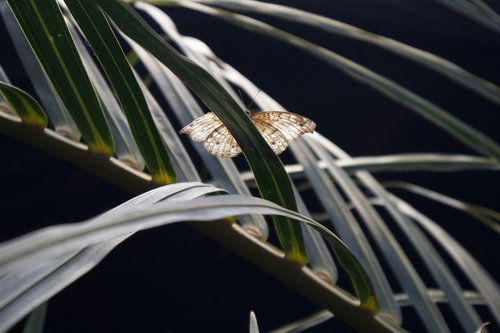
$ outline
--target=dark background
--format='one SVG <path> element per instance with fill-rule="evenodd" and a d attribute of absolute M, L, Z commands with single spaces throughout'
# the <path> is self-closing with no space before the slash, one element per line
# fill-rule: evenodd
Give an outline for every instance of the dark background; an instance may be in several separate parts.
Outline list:
<path fill-rule="evenodd" d="M 262 332 L 313 313 L 317 307 L 267 274 L 203 235 L 183 224 L 141 232 L 114 250 L 98 267 L 50 300 L 46 332 L 196 332 L 202 330 L 224 332 L 247 332 L 249 310 L 255 310 Z M 213 18 L 185 10 L 168 9 L 181 33 L 199 38 L 207 43 L 220 58 L 232 65 L 288 109 L 312 118 L 318 125 L 317 130 L 354 156 L 415 152 L 474 153 L 415 114 L 309 55 L 288 45 L 237 28 Z M 1 168 L 1 241 L 47 225 L 78 221 L 94 216 L 130 198 L 130 194 L 71 164 L 0 134 Z M 500 86 L 500 40 L 498 34 L 430 0 L 397 1 L 391 0 L 358 0 L 302 1 L 274 1 L 328 16 L 437 54 Z M 427 69 L 372 46 L 305 27 L 263 17 L 256 17 L 313 41 L 397 81 L 440 106 L 499 141 L 500 109 L 493 103 Z M 500 179 L 495 172 L 469 172 L 445 174 L 414 173 L 408 174 L 377 174 L 378 179 L 405 179 L 458 198 L 499 210 Z M 467 247 L 498 280 L 498 237 L 462 214 L 406 193 L 398 192 L 436 220 Z M 2 32 L 0 61 L 13 83 L 30 91 L 30 86 L 9 41 Z M 332 320 L 310 332 L 349 332 L 338 320 Z M 415 332 L 423 330 L 411 310 L 405 310 L 405 328 Z M 499 2 L 490 1 L 498 10 Z"/>

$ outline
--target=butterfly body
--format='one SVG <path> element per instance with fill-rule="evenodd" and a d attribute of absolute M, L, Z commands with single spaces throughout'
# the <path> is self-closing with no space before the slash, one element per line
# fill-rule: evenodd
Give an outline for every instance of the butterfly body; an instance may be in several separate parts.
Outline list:
<path fill-rule="evenodd" d="M 276 154 L 282 153 L 288 146 L 289 141 L 296 140 L 306 133 L 313 133 L 316 125 L 312 120 L 294 113 L 283 111 L 264 111 L 253 113 L 250 117 L 253 123 Z M 235 139 L 219 118 L 212 111 L 196 119 L 181 130 L 179 134 L 188 134 L 194 142 L 203 142 L 206 149 L 210 154 L 219 157 L 230 158 L 236 156 L 242 151 Z"/>

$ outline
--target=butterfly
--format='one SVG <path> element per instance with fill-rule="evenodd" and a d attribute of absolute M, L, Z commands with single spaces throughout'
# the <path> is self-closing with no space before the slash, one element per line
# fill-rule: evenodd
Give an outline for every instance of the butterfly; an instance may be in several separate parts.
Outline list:
<path fill-rule="evenodd" d="M 316 125 L 312 120 L 294 113 L 283 111 L 264 111 L 254 113 L 250 116 L 251 120 L 274 152 L 278 155 L 282 153 L 288 147 L 289 141 L 296 140 L 306 133 L 313 133 L 315 129 Z M 203 142 L 204 146 L 209 153 L 217 157 L 230 158 L 237 156 L 242 150 L 235 139 L 219 118 L 212 111 L 196 119 L 180 130 L 180 134 L 187 134 L 194 142 Z"/>

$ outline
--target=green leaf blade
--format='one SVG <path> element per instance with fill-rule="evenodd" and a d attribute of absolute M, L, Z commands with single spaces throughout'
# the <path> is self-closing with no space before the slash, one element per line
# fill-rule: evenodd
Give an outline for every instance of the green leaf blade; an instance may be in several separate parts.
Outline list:
<path fill-rule="evenodd" d="M 56 1 L 52 0 L 43 2 L 32 0 L 25 0 L 17 1 L 9 0 L 8 3 L 11 8 L 45 72 L 50 79 L 60 97 L 81 131 L 84 139 L 92 151 L 109 156 L 113 153 L 113 140 L 102 111 L 102 108 L 77 52 Z"/>
<path fill-rule="evenodd" d="M 28 318 L 26 323 L 23 329 L 22 333 L 43 333 L 44 329 L 46 315 L 48 306 L 48 302 L 45 302 L 32 311 Z"/>
<path fill-rule="evenodd" d="M 43 128 L 47 127 L 48 121 L 47 116 L 38 102 L 25 92 L 11 85 L 1 82 L 0 83 L 0 93 L 9 105 L 21 118 L 24 123 L 38 127 Z"/>
<path fill-rule="evenodd" d="M 32 84 L 38 100 L 49 117 L 51 124 L 55 131 L 75 141 L 81 140 L 81 133 L 74 121 L 60 99 L 58 97 L 54 87 L 50 82 L 40 65 L 32 49 L 7 2 L 0 2 L 0 14 L 20 60 Z"/>
<path fill-rule="evenodd" d="M 134 137 L 143 156 L 147 166 L 152 175 L 153 182 L 160 184 L 167 184 L 176 182 L 176 175 L 149 110 L 148 106 L 129 64 L 106 18 L 94 2 L 75 0 L 67 0 L 66 3 L 90 43 L 106 74 L 126 115 Z"/>

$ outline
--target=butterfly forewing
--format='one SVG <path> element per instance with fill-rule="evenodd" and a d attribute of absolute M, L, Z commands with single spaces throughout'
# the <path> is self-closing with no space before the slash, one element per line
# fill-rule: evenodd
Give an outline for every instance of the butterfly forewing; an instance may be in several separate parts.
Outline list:
<path fill-rule="evenodd" d="M 282 111 L 264 111 L 255 113 L 250 117 L 253 123 L 276 154 L 282 153 L 288 146 L 288 142 L 299 138 L 306 133 L 313 133 L 316 126 L 314 122 L 307 118 L 294 113 Z M 195 120 L 180 131 L 181 134 L 188 134 L 194 142 L 204 142 L 204 146 L 209 153 L 218 157 L 235 157 L 242 151 L 234 138 L 229 131 L 214 113 L 210 112 L 205 115 Z"/>
<path fill-rule="evenodd" d="M 259 131 L 262 135 L 268 144 L 277 155 L 281 154 L 288 146 L 288 141 L 285 135 L 278 129 L 269 122 L 269 119 L 263 118 L 257 118 L 251 117 L 254 124 Z"/>
<path fill-rule="evenodd" d="M 307 118 L 294 113 L 282 111 L 264 111 L 262 112 L 258 112 L 252 115 L 252 120 L 257 121 L 261 121 L 274 127 L 282 133 L 288 141 L 300 138 L 304 133 L 313 133 L 316 126 L 314 122 Z"/>
<path fill-rule="evenodd" d="M 180 130 L 179 134 L 186 134 L 190 136 L 193 141 L 198 142 L 202 142 L 206 140 L 212 132 L 221 126 L 224 127 L 223 123 L 220 120 L 214 113 L 210 112 L 203 116 L 196 119 L 186 126 Z"/>

